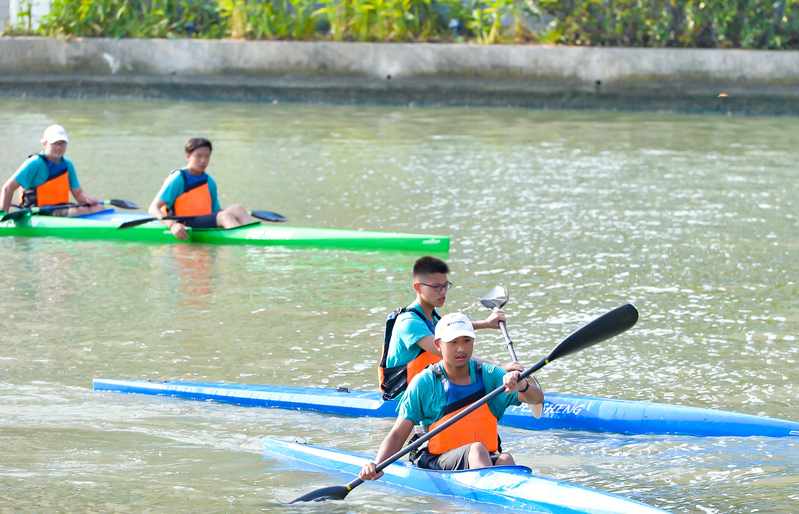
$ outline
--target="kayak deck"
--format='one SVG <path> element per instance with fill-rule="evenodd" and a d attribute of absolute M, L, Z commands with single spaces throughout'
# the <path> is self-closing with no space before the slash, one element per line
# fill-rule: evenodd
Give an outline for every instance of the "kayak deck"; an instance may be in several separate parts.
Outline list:
<path fill-rule="evenodd" d="M 228 229 L 190 229 L 190 242 L 206 244 L 235 244 L 269 246 L 316 247 L 331 248 L 418 251 L 436 253 L 445 253 L 449 251 L 449 237 L 437 235 L 298 227 L 257 224 Z M 180 243 L 163 224 L 157 221 L 118 231 L 119 225 L 125 222 L 151 217 L 147 213 L 133 212 L 122 212 L 110 209 L 104 211 L 86 216 L 71 218 L 44 216 L 29 216 L 15 220 L 0 221 L 0 236 L 33 237 L 56 237 L 82 239 L 140 241 L 145 242 Z"/>
<path fill-rule="evenodd" d="M 550 513 L 623 514 L 650 514 L 667 512 L 642 503 L 611 494 L 564 482 L 533 475 L 529 468 L 521 466 L 501 466 L 462 471 L 436 471 L 424 470 L 405 462 L 396 462 L 384 468 L 384 476 L 374 484 L 389 484 L 431 495 L 438 495 L 532 512 Z M 372 462 L 373 457 L 351 452 L 264 438 L 261 445 L 265 453 L 293 459 L 324 469 L 348 473 L 354 478 L 366 462 Z M 309 489 L 318 486 L 309 482 Z M 359 487 L 371 487 L 370 482 Z"/>
<path fill-rule="evenodd" d="M 617 433 L 630 435 L 647 434 L 666 434 L 715 437 L 735 436 L 799 437 L 799 422 L 705 408 L 547 393 L 541 418 L 536 419 L 526 404 L 507 409 L 499 424 L 529 430 L 576 430 Z M 93 379 L 93 390 L 127 393 L 170 396 L 202 401 L 215 401 L 245 406 L 299 410 L 358 417 L 396 417 L 397 402 L 383 401 L 378 391 L 359 391 L 253 384 L 107 379 Z"/>

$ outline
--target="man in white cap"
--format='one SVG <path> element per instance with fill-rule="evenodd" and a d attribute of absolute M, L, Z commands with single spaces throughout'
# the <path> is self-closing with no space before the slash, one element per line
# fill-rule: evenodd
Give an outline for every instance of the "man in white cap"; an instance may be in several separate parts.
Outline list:
<path fill-rule="evenodd" d="M 506 408 L 524 402 L 534 404 L 543 402 L 543 393 L 533 381 L 518 380 L 520 373 L 516 371 L 507 372 L 498 366 L 472 359 L 475 334 L 471 321 L 464 314 L 454 313 L 442 316 L 435 329 L 435 344 L 442 354 L 443 360 L 426 368 L 411 381 L 400 404 L 397 420 L 378 451 L 376 461 L 380 462 L 400 451 L 415 425 L 420 425 L 424 433 L 434 429 L 479 399 L 501 386 L 505 386 L 505 394 L 499 395 L 429 440 L 414 457 L 419 467 L 430 469 L 457 470 L 515 464 L 511 454 L 502 453 L 496 423 L 503 415 Z M 376 463 L 367 463 L 360 473 L 361 480 L 374 480 L 383 475 L 375 472 Z"/>
<path fill-rule="evenodd" d="M 45 131 L 42 139 L 43 151 L 38 154 L 32 154 L 6 182 L 0 192 L 0 208 L 4 212 L 8 212 L 15 192 L 19 191 L 18 203 L 21 208 L 41 207 L 51 205 L 69 204 L 70 191 L 77 203 L 89 205 L 58 208 L 46 213 L 53 216 L 78 216 L 100 211 L 105 208 L 99 203 L 96 197 L 85 194 L 79 184 L 73 163 L 64 156 L 69 140 L 64 128 L 59 125 L 50 125 Z"/>

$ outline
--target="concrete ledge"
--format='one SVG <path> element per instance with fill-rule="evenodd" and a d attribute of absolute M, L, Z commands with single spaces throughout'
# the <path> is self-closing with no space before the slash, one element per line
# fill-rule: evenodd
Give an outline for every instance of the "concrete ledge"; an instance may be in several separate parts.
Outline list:
<path fill-rule="evenodd" d="M 255 101 L 305 101 L 394 104 L 494 105 L 551 108 L 645 109 L 799 114 L 799 51 L 768 51 L 681 49 L 642 49 L 434 44 L 394 44 L 196 40 L 141 40 L 17 38 L 0 38 L 0 94 L 71 97 L 107 96 Z"/>

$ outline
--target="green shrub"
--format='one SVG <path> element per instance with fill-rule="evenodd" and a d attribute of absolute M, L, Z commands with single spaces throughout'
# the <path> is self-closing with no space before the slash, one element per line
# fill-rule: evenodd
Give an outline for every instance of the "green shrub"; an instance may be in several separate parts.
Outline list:
<path fill-rule="evenodd" d="M 53 0 L 50 14 L 45 17 L 38 31 L 30 29 L 30 12 L 21 13 L 18 25 L 5 32 L 18 34 L 35 33 L 60 37 L 75 36 L 132 37 L 137 38 L 174 37 L 404 42 L 469 41 L 483 44 L 541 42 L 554 44 L 607 46 L 790 49 L 799 48 L 798 0 L 732 0 L 728 2 L 705 0 L 317 0 Z M 531 23 L 544 19 L 549 22 L 533 30 Z"/>
<path fill-rule="evenodd" d="M 542 37 L 544 41 L 558 44 L 577 45 L 651 47 L 745 48 L 760 49 L 799 48 L 799 25 L 797 21 L 797 0 L 781 0 L 773 2 L 758 0 L 703 1 L 699 0 L 540 0 L 540 9 L 556 18 L 551 27 Z"/>

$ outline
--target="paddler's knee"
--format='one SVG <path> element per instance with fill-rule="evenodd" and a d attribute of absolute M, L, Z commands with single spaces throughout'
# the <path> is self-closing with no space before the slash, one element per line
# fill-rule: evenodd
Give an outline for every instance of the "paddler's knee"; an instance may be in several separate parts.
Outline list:
<path fill-rule="evenodd" d="M 241 204 L 234 204 L 225 208 L 225 212 L 228 212 L 229 214 L 238 218 L 242 216 L 249 216 L 247 209 Z"/>
<path fill-rule="evenodd" d="M 471 444 L 469 451 L 469 457 L 468 457 L 470 469 L 481 467 L 490 467 L 492 464 L 490 453 L 484 444 L 477 442 Z"/>
<path fill-rule="evenodd" d="M 498 456 L 494 462 L 494 466 L 512 466 L 516 465 L 515 461 L 511 454 L 503 453 Z"/>

